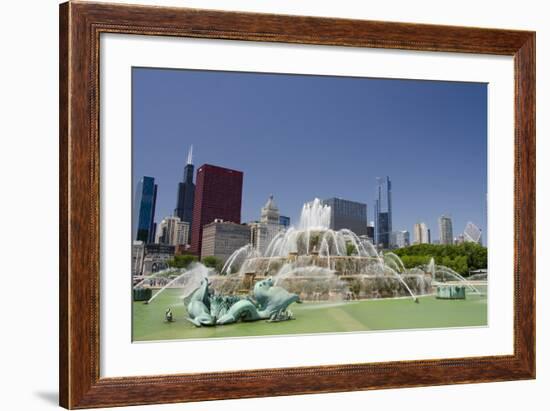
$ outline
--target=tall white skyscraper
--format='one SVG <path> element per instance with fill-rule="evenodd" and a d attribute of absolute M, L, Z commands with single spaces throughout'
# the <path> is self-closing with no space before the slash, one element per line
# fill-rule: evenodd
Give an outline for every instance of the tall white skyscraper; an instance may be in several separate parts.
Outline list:
<path fill-rule="evenodd" d="M 417 244 L 430 244 L 431 242 L 431 235 L 430 230 L 424 222 L 415 224 L 414 229 L 414 236 L 415 240 L 414 243 Z"/>
<path fill-rule="evenodd" d="M 439 236 L 440 244 L 453 244 L 453 235 L 452 220 L 450 216 L 442 215 L 439 219 Z"/>

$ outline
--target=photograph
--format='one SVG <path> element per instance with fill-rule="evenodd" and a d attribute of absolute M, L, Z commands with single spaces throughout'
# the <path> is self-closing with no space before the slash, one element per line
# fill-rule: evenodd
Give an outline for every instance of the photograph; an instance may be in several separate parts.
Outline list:
<path fill-rule="evenodd" d="M 131 68 L 132 174 L 132 232 L 128 234 L 131 251 L 131 266 L 132 342 L 199 339 L 399 331 L 481 327 L 488 327 L 487 290 L 493 277 L 488 264 L 487 208 L 488 176 L 488 83 L 473 82 L 181 69 L 136 66 Z"/>

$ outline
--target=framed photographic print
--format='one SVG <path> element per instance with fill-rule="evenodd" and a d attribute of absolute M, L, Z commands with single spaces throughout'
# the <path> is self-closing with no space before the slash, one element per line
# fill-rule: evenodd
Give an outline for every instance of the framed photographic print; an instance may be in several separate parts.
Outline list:
<path fill-rule="evenodd" d="M 535 36 L 534 32 L 139 6 L 71 2 L 60 5 L 60 404 L 69 409 L 525 379 L 535 378 Z"/>

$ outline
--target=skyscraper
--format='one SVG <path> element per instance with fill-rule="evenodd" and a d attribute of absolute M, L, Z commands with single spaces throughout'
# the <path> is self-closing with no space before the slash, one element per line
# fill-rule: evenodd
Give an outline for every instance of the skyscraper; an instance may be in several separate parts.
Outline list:
<path fill-rule="evenodd" d="M 431 242 L 431 234 L 430 230 L 424 222 L 415 224 L 414 228 L 415 244 L 430 244 Z"/>
<path fill-rule="evenodd" d="M 154 221 L 156 202 L 157 190 L 157 186 L 153 177 L 143 176 L 137 184 L 134 200 L 133 208 L 132 239 L 134 241 L 142 241 L 145 243 L 150 243 L 154 242 L 154 237 L 155 233 L 154 226 Z"/>
<path fill-rule="evenodd" d="M 453 237 L 452 220 L 450 216 L 444 215 L 439 218 L 439 236 L 440 244 L 453 244 Z"/>
<path fill-rule="evenodd" d="M 265 205 L 261 210 L 261 215 L 260 222 L 267 224 L 278 226 L 280 225 L 280 215 L 279 210 L 274 200 L 274 196 L 270 195 Z"/>
<path fill-rule="evenodd" d="M 203 228 L 201 251 L 201 256 L 214 256 L 226 262 L 233 252 L 242 247 L 250 243 L 250 239 L 251 235 L 249 226 L 241 224 L 236 224 L 232 222 L 223 221 L 216 219 L 215 221 L 205 225 Z"/>
<path fill-rule="evenodd" d="M 388 176 L 382 178 L 378 177 L 377 182 L 375 205 L 375 245 L 382 248 L 389 248 L 390 244 L 390 235 L 392 231 L 392 210 L 391 187 L 391 182 Z"/>
<path fill-rule="evenodd" d="M 477 243 L 481 245 L 482 243 L 482 234 L 481 229 L 478 228 L 474 223 L 470 222 L 468 222 L 464 230 L 464 241 L 467 242 L 473 242 Z"/>
<path fill-rule="evenodd" d="M 191 227 L 193 216 L 193 212 L 195 189 L 195 185 L 193 182 L 194 167 L 192 158 L 193 154 L 193 146 L 191 146 L 188 154 L 186 166 L 184 168 L 184 172 L 183 181 L 178 183 L 177 203 L 173 214 L 178 217 L 183 222 L 187 222 Z"/>
<path fill-rule="evenodd" d="M 330 228 L 335 230 L 348 229 L 359 235 L 367 235 L 367 204 L 338 198 L 330 198 L 322 201 L 322 204 L 330 206 L 331 210 Z"/>
<path fill-rule="evenodd" d="M 408 231 L 404 230 L 400 231 L 392 232 L 391 239 L 391 246 L 394 247 L 400 248 L 407 247 L 410 245 L 410 235 Z"/>
<path fill-rule="evenodd" d="M 188 243 L 189 231 L 189 223 L 180 220 L 180 218 L 176 216 L 169 216 L 164 218 L 158 226 L 156 234 L 155 242 L 159 244 L 173 245 L 174 246 L 183 245 Z"/>
<path fill-rule="evenodd" d="M 192 232 L 191 239 L 191 251 L 199 256 L 201 252 L 203 226 L 219 219 L 240 224 L 242 195 L 243 175 L 241 171 L 233 170 L 212 165 L 206 164 L 200 167 L 197 172 L 195 195 L 193 210 Z"/>
<path fill-rule="evenodd" d="M 368 223 L 366 231 L 366 236 L 373 245 L 374 243 L 374 234 L 375 230 L 374 221 L 370 221 L 372 222 Z"/>
<path fill-rule="evenodd" d="M 251 236 L 251 243 L 259 252 L 263 253 L 275 236 L 283 230 L 287 228 L 282 226 L 281 227 L 279 210 L 275 203 L 273 195 L 271 194 L 266 203 L 262 208 L 260 221 L 249 224 Z"/>

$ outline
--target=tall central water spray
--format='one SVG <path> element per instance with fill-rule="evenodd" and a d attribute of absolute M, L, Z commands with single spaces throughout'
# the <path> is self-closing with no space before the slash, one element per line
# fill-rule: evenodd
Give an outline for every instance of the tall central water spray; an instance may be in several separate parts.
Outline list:
<path fill-rule="evenodd" d="M 302 208 L 299 225 L 299 230 L 324 230 L 329 229 L 331 218 L 331 207 L 327 205 L 324 205 L 320 199 L 317 198 L 312 201 L 304 204 Z"/>

